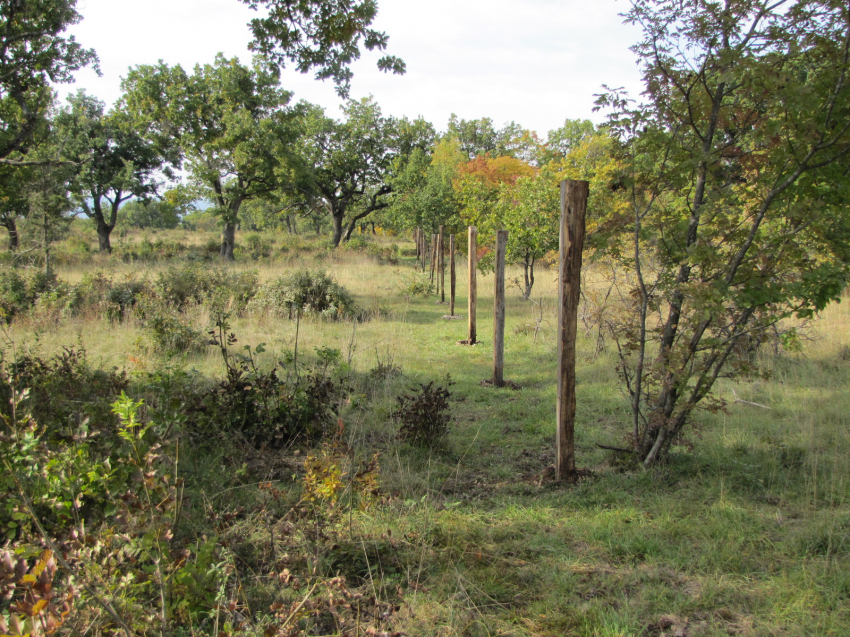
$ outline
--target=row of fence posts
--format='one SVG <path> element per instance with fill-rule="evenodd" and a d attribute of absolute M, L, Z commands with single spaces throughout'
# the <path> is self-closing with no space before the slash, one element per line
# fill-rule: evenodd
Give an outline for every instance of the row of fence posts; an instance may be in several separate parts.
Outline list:
<path fill-rule="evenodd" d="M 574 437 L 576 402 L 576 334 L 586 210 L 589 193 L 589 181 L 565 180 L 560 183 L 559 266 L 558 289 L 558 389 L 556 415 L 556 476 L 559 481 L 576 475 Z M 495 238 L 494 338 L 492 383 L 496 387 L 504 387 L 505 285 L 505 260 L 508 232 L 500 229 Z M 428 268 L 431 283 L 435 284 L 441 302 L 445 303 L 445 241 L 444 228 L 440 225 L 438 233 L 431 235 L 430 243 L 423 229 L 414 229 L 418 264 L 424 273 Z M 470 345 L 477 344 L 476 318 L 477 300 L 477 228 L 471 225 L 468 229 L 468 340 L 460 342 Z M 454 316 L 456 286 L 455 235 L 449 234 L 450 316 Z"/>

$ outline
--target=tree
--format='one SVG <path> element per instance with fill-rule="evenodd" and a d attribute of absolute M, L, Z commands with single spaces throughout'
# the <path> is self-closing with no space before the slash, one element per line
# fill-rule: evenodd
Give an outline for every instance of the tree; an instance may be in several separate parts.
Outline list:
<path fill-rule="evenodd" d="M 0 223 L 8 231 L 8 249 L 13 252 L 18 251 L 20 244 L 20 237 L 17 225 L 19 219 L 27 216 L 29 212 L 29 204 L 28 191 L 35 176 L 35 167 L 0 166 Z"/>
<path fill-rule="evenodd" d="M 532 177 L 536 171 L 534 167 L 516 158 L 505 156 L 491 158 L 478 155 L 475 159 L 459 166 L 458 175 L 453 184 L 456 195 L 461 207 L 461 216 L 466 224 L 478 226 L 480 235 L 494 232 L 499 229 L 500 220 L 495 214 L 502 186 L 506 184 L 512 185 L 521 177 Z"/>
<path fill-rule="evenodd" d="M 357 101 L 351 100 L 343 108 L 345 120 L 337 121 L 327 117 L 318 107 L 310 113 L 305 149 L 308 162 L 313 165 L 313 187 L 327 203 L 331 215 L 334 247 L 349 239 L 357 224 L 373 212 L 387 208 L 393 191 L 392 178 L 403 166 L 416 148 L 428 148 L 434 141 L 433 127 L 421 120 L 408 121 L 384 118 L 378 105 L 370 97 Z"/>
<path fill-rule="evenodd" d="M 508 240 L 506 254 L 506 260 L 511 263 L 520 264 L 523 268 L 523 298 L 529 299 L 534 283 L 534 268 L 537 261 L 546 255 L 549 251 L 557 249 L 559 237 L 559 202 L 556 176 L 547 168 L 531 176 L 521 176 L 514 182 L 505 182 L 500 187 L 499 198 L 495 206 L 494 219 L 498 226 L 508 231 Z"/>
<path fill-rule="evenodd" d="M 69 27 L 82 19 L 76 8 L 76 0 L 40 0 L 34 1 L 8 0 L 0 3 L 0 98 L 0 163 L 21 164 L 23 159 L 9 157 L 14 153 L 27 154 L 37 128 L 44 125 L 44 118 L 52 103 L 51 83 L 66 83 L 72 81 L 73 72 L 87 65 L 97 66 L 97 57 L 93 50 L 83 49 L 72 36 L 64 38 L 60 35 Z M 39 161 L 52 161 L 51 157 Z"/>
<path fill-rule="evenodd" d="M 589 120 L 567 119 L 562 127 L 549 131 L 546 143 L 540 154 L 540 163 L 544 164 L 565 157 L 572 150 L 578 146 L 595 132 L 595 125 Z"/>
<path fill-rule="evenodd" d="M 609 238 L 615 254 L 632 255 L 627 264 L 632 277 L 631 312 L 620 328 L 621 369 L 631 397 L 633 445 L 640 460 L 649 466 L 663 458 L 699 406 L 712 407 L 711 392 L 718 378 L 755 371 L 750 353 L 781 319 L 810 316 L 838 297 L 848 278 L 847 251 L 838 251 L 828 232 L 837 224 L 847 228 L 848 205 L 831 197 L 832 180 L 847 181 L 846 163 L 850 152 L 850 7 L 843 1 L 799 0 L 795 2 L 634 0 L 626 20 L 644 27 L 644 39 L 633 48 L 641 60 L 647 103 L 635 107 L 614 90 L 602 97 L 599 104 L 615 107 L 610 126 L 620 141 L 630 201 L 630 223 Z"/>
<path fill-rule="evenodd" d="M 455 140 L 443 139 L 436 143 L 431 152 L 420 149 L 413 150 L 403 169 L 397 174 L 393 184 L 396 195 L 392 204 L 391 215 L 395 223 L 402 228 L 422 228 L 436 234 L 441 224 L 449 233 L 462 231 L 463 221 L 460 217 L 460 205 L 457 200 L 453 186 L 459 165 L 466 162 L 467 158 L 459 149 L 459 143 Z"/>
<path fill-rule="evenodd" d="M 386 50 L 388 37 L 385 33 L 369 28 L 377 15 L 377 3 L 373 0 L 254 0 L 239 0 L 253 9 L 264 8 L 269 12 L 265 17 L 252 20 L 250 24 L 254 35 L 251 49 L 264 55 L 272 62 L 282 67 L 288 62 L 294 63 L 299 72 L 306 73 L 316 69 L 315 79 L 333 79 L 341 97 L 348 97 L 352 73 L 349 65 L 360 57 L 360 43 L 368 50 Z M 378 60 L 380 70 L 401 74 L 405 72 L 404 61 L 394 56 L 385 55 Z"/>
<path fill-rule="evenodd" d="M 171 140 L 179 146 L 191 179 L 201 195 L 211 201 L 222 225 L 221 257 L 228 261 L 234 258 L 235 235 L 241 203 L 273 193 L 286 183 L 295 161 L 293 149 L 300 133 L 297 120 L 303 109 L 286 107 L 292 94 L 280 88 L 278 74 L 257 60 L 252 69 L 218 55 L 214 65 L 197 66 L 190 76 L 179 66 L 170 68 L 162 62 L 157 66 L 141 66 L 131 70 L 123 84 L 125 92 L 123 100 L 129 112 L 134 113 L 137 121 L 146 122 L 148 138 L 166 146 Z"/>
<path fill-rule="evenodd" d="M 128 202 L 120 208 L 119 215 L 122 223 L 137 228 L 173 229 L 178 227 L 185 216 L 195 211 L 194 194 L 188 189 L 182 186 L 178 186 L 165 191 L 161 197 L 150 199 L 136 199 Z"/>
<path fill-rule="evenodd" d="M 454 113 L 450 116 L 446 137 L 457 141 L 461 151 L 471 160 L 480 155 L 496 154 L 499 143 L 499 137 L 490 118 L 483 118 L 476 120 L 469 120 L 459 119 Z"/>
<path fill-rule="evenodd" d="M 154 143 L 146 139 L 136 128 L 130 116 L 119 108 L 105 115 L 103 103 L 81 91 L 68 98 L 68 108 L 59 112 L 55 119 L 55 129 L 63 147 L 62 155 L 76 164 L 76 174 L 71 186 L 74 200 L 84 214 L 95 222 L 101 252 L 111 253 L 110 235 L 117 222 L 119 209 L 124 202 L 134 197 L 148 198 L 157 191 L 156 177 L 165 160 Z M 170 172 L 166 167 L 165 174 L 170 177 Z"/>

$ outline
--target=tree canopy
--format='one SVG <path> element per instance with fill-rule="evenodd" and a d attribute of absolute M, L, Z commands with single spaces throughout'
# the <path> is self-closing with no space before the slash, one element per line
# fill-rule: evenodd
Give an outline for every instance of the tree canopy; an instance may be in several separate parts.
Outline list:
<path fill-rule="evenodd" d="M 847 217 L 847 204 L 840 205 L 827 193 L 850 155 L 850 12 L 845 2 L 800 0 L 792 3 L 635 0 L 626 18 L 644 29 L 644 39 L 634 47 L 643 68 L 646 103 L 635 105 L 617 91 L 608 92 L 599 103 L 615 108 L 609 124 L 620 142 L 630 204 L 630 224 L 610 224 L 613 233 L 608 243 L 617 254 L 625 255 L 634 278 L 635 311 L 616 331 L 621 334 L 624 377 L 632 397 L 633 441 L 639 458 L 648 465 L 662 458 L 698 406 L 712 406 L 711 391 L 718 377 L 753 371 L 748 351 L 786 316 L 809 316 L 837 298 L 848 277 L 848 262 L 827 237 L 838 216 Z"/>
<path fill-rule="evenodd" d="M 7 1 L 0 3 L 0 97 L 0 161 L 7 163 L 19 163 L 24 160 L 19 157 L 9 157 L 13 153 L 26 154 L 37 131 L 45 126 L 45 117 L 52 103 L 51 83 L 67 83 L 73 81 L 73 72 L 87 65 L 93 65 L 97 70 L 97 57 L 93 50 L 85 49 L 71 36 L 63 37 L 64 30 L 82 19 L 76 7 L 77 0 L 39 0 L 35 1 Z"/>
<path fill-rule="evenodd" d="M 229 60 L 219 55 L 213 65 L 196 66 L 191 75 L 178 66 L 172 68 L 162 63 L 157 66 L 140 66 L 130 72 L 124 82 L 126 109 L 149 130 L 150 138 L 162 145 L 174 144 L 178 148 L 191 180 L 200 195 L 212 201 L 223 226 L 221 257 L 232 260 L 240 206 L 244 201 L 269 194 L 280 188 L 296 168 L 293 149 L 300 134 L 298 115 L 304 109 L 287 107 L 291 94 L 279 86 L 277 73 L 258 61 L 253 68 L 244 67 L 235 59 Z"/>
<path fill-rule="evenodd" d="M 315 79 L 332 79 L 341 97 L 348 97 L 353 74 L 349 65 L 360 57 L 360 45 L 369 50 L 385 51 L 389 39 L 385 33 L 370 28 L 377 14 L 377 1 L 371 0 L 239 0 L 253 9 L 263 8 L 268 12 L 265 17 L 253 19 L 250 24 L 254 35 L 251 49 L 264 55 L 272 62 L 281 66 L 292 62 L 300 73 L 315 71 Z M 377 60 L 380 70 L 401 74 L 405 72 L 405 63 L 398 57 L 386 55 Z"/>

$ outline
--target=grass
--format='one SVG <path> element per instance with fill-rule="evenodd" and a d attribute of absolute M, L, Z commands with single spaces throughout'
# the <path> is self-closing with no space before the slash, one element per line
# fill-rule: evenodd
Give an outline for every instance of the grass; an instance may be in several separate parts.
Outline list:
<path fill-rule="evenodd" d="M 304 357 L 322 346 L 338 349 L 352 372 L 354 392 L 341 413 L 347 437 L 358 457 L 380 451 L 380 482 L 386 497 L 381 507 L 351 514 L 345 540 L 327 549 L 324 563 L 374 597 L 401 600 L 387 625 L 408 635 L 569 635 L 596 636 L 850 635 L 850 467 L 850 313 L 845 303 L 830 307 L 812 325 L 800 352 L 761 350 L 760 364 L 771 376 L 757 381 L 722 381 L 717 392 L 729 402 L 725 413 L 701 413 L 667 463 L 651 470 L 635 469 L 596 444 L 621 444 L 629 429 L 627 403 L 617 379 L 611 346 L 599 352 L 595 331 L 580 335 L 576 438 L 579 465 L 593 474 L 574 486 L 559 486 L 545 480 L 545 469 L 554 463 L 555 349 L 555 274 L 540 271 L 532 296 L 541 306 L 523 301 L 517 287 L 509 287 L 504 373 L 520 390 L 486 388 L 480 382 L 492 375 L 492 276 L 479 276 L 478 346 L 457 346 L 466 335 L 466 321 L 443 319 L 449 310 L 431 297 L 404 297 L 399 291 L 413 266 L 380 264 L 358 252 L 327 256 L 301 252 L 296 258 L 234 265 L 258 269 L 263 281 L 299 267 L 320 267 L 333 274 L 375 318 L 363 323 L 302 321 L 296 345 Z M 193 498 L 227 510 L 236 498 L 248 511 L 244 520 L 229 531 L 236 556 L 246 564 L 244 576 L 269 568 L 276 541 L 252 507 L 264 497 L 256 485 L 267 477 L 267 465 L 228 466 L 228 449 L 192 454 L 181 460 Z M 45 352 L 79 341 L 102 366 L 156 367 L 158 359 L 136 356 L 133 345 L 141 334 L 134 324 L 66 320 L 54 325 L 13 324 L 9 334 L 17 343 L 37 341 Z M 425 452 L 398 443 L 391 414 L 400 391 L 450 374 L 453 383 L 453 424 L 444 448 Z M 240 344 L 268 344 L 260 362 L 268 365 L 296 347 L 295 322 L 247 315 L 232 322 Z M 262 610 L 276 597 L 276 587 L 257 575 L 241 591 L 245 603 Z M 213 376 L 223 373 L 219 354 L 211 350 L 176 362 Z M 465 268 L 458 272 L 457 313 L 466 313 Z M 279 475 L 274 481 L 282 490 L 297 491 L 299 480 Z M 403 375 L 368 376 L 378 366 L 399 367 Z M 84 268 L 76 266 L 59 276 L 78 281 Z M 300 472 L 301 458 L 289 450 L 292 473 Z M 203 516 L 195 516 L 193 532 L 204 534 Z M 201 309 L 193 319 L 204 329 L 209 318 Z M 132 266 L 108 264 L 118 272 Z"/>

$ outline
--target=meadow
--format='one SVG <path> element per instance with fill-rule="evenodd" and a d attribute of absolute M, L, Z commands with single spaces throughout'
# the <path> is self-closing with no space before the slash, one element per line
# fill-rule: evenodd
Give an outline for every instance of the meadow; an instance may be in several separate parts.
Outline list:
<path fill-rule="evenodd" d="M 456 320 L 434 294 L 416 294 L 427 277 L 415 273 L 413 245 L 407 237 L 360 237 L 350 249 L 329 250 L 319 239 L 260 234 L 245 240 L 233 266 L 198 258 L 200 269 L 256 274 L 258 285 L 301 270 L 324 271 L 350 292 L 361 311 L 356 320 L 286 315 L 235 307 L 225 291 L 216 302 L 190 302 L 178 309 L 182 324 L 204 335 L 218 327 L 236 336 L 228 351 L 247 353 L 227 359 L 215 335 L 185 352 L 152 346 L 148 322 L 131 310 L 120 317 L 92 310 L 69 312 L 67 303 L 45 302 L 15 316 L 3 330 L 3 361 L 8 367 L 25 354 L 47 360 L 73 347 L 84 351 L 88 370 L 126 370 L 126 395 L 151 407 L 139 407 L 139 419 L 171 418 L 159 457 L 148 465 L 159 471 L 176 507 L 155 529 L 167 526 L 169 551 L 133 543 L 137 562 L 155 564 L 135 583 L 114 584 L 135 567 L 117 559 L 113 570 L 92 568 L 93 555 L 76 553 L 78 579 L 91 581 L 135 633 L 166 634 L 563 636 L 610 637 L 649 635 L 690 637 L 847 635 L 850 631 L 850 320 L 846 303 L 832 305 L 802 329 L 798 350 L 767 342 L 755 352 L 763 376 L 720 381 L 716 394 L 727 403 L 719 413 L 700 412 L 665 464 L 646 471 L 624 455 L 598 446 L 628 446 L 629 403 L 617 375 L 617 350 L 597 323 L 608 270 L 603 263 L 588 263 L 578 351 L 577 465 L 589 475 L 568 486 L 553 481 L 556 377 L 556 271 L 541 268 L 529 302 L 515 284 L 508 287 L 505 374 L 517 387 L 497 389 L 481 384 L 492 375 L 493 276 L 479 274 L 478 345 L 458 345 L 466 336 L 466 267 L 459 257 Z M 312 438 L 297 437 L 282 444 L 257 444 L 224 428 L 193 431 L 183 415 L 186 387 L 215 386 L 238 364 L 260 382 L 273 367 L 285 378 L 322 377 L 335 384 L 331 417 Z M 214 234 L 177 232 L 127 237 L 108 258 L 78 248 L 58 246 L 57 275 L 67 285 L 79 285 L 97 271 L 114 283 L 131 278 L 155 281 L 159 275 L 185 267 L 187 247 L 215 244 Z M 449 391 L 449 434 L 427 446 L 399 439 L 399 397 L 420 395 L 430 382 Z M 86 591 L 82 590 L 61 630 L 115 635 L 121 629 Z M 98 532 L 118 546 L 122 525 L 104 503 Z M 8 535 L 19 556 L 34 556 L 39 533 Z M 522 273 L 509 267 L 508 282 Z"/>

